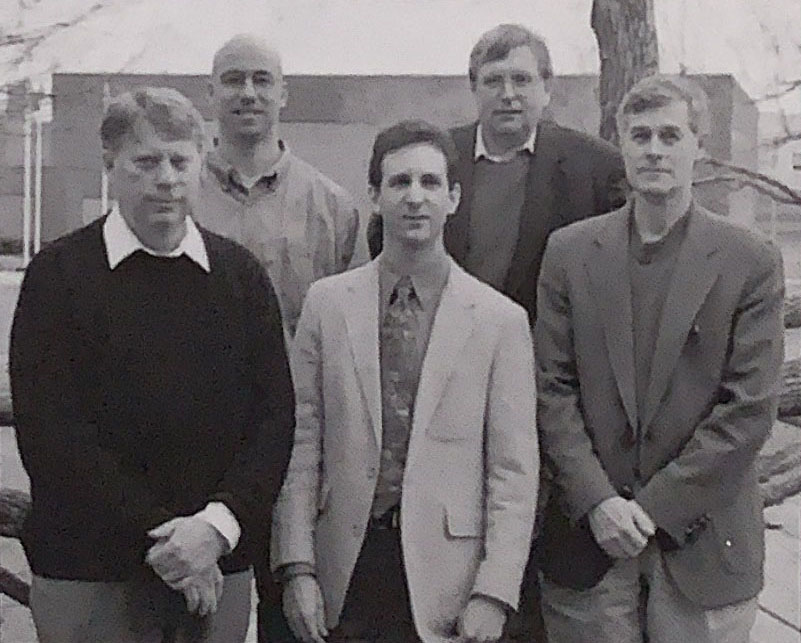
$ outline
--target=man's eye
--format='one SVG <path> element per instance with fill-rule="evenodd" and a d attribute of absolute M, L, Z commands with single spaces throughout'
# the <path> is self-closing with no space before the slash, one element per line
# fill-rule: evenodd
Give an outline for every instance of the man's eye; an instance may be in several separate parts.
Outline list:
<path fill-rule="evenodd" d="M 390 187 L 408 187 L 411 182 L 410 178 L 405 176 L 395 177 L 391 178 L 389 182 L 388 181 Z"/>
<path fill-rule="evenodd" d="M 223 85 L 232 86 L 240 85 L 244 83 L 244 75 L 240 74 L 223 74 L 220 80 Z"/>
<path fill-rule="evenodd" d="M 160 160 L 154 157 L 141 157 L 134 160 L 134 163 L 138 168 L 147 170 L 156 168 Z"/>
<path fill-rule="evenodd" d="M 496 87 L 502 84 L 502 80 L 500 76 L 489 76 L 484 79 L 483 84 L 488 87 Z"/>
<path fill-rule="evenodd" d="M 631 139 L 636 142 L 642 143 L 650 140 L 650 134 L 646 132 L 633 132 L 631 135 Z"/>
<path fill-rule="evenodd" d="M 272 77 L 267 74 L 254 74 L 253 79 L 253 84 L 260 86 L 271 86 L 273 83 Z"/>
<path fill-rule="evenodd" d="M 673 131 L 669 131 L 661 133 L 660 138 L 664 143 L 672 144 L 678 142 L 681 138 L 677 132 Z"/>
<path fill-rule="evenodd" d="M 512 77 L 513 83 L 518 86 L 525 85 L 531 83 L 532 79 L 531 75 L 525 74 L 517 74 Z"/>
<path fill-rule="evenodd" d="M 175 170 L 181 171 L 185 171 L 188 166 L 188 159 L 184 158 L 174 158 L 170 160 Z"/>
<path fill-rule="evenodd" d="M 434 188 L 439 187 L 442 183 L 439 177 L 433 176 L 423 176 L 421 180 L 422 186 L 428 188 Z"/>

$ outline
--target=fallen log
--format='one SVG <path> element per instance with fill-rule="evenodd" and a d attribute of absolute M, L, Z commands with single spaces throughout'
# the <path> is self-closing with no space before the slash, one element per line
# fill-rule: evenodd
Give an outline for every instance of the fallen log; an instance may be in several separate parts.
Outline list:
<path fill-rule="evenodd" d="M 801 292 L 793 292 L 791 293 L 787 293 L 784 303 L 784 324 L 785 328 L 797 328 L 801 327 Z"/>
<path fill-rule="evenodd" d="M 14 489 L 0 489 L 0 536 L 19 539 L 21 535 L 24 521 L 30 510 L 30 497 L 28 493 Z"/>
<path fill-rule="evenodd" d="M 757 466 L 760 489 L 766 506 L 778 504 L 787 498 L 801 492 L 801 431 L 799 427 L 782 421 L 777 421 L 772 428 L 771 432 L 757 459 Z"/>
<path fill-rule="evenodd" d="M 10 489 L 0 489 L 0 536 L 19 539 L 21 535 L 23 523 L 30 509 L 30 496 L 22 491 Z M 23 605 L 29 606 L 30 588 L 27 582 L 0 566 L 0 593 L 8 596 Z"/>
<path fill-rule="evenodd" d="M 782 388 L 779 401 L 779 418 L 801 415 L 801 359 L 793 359 L 785 362 L 782 367 Z"/>

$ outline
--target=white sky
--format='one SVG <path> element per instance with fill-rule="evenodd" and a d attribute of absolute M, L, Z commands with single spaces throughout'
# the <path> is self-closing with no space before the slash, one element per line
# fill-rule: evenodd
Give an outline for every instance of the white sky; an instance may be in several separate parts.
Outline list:
<path fill-rule="evenodd" d="M 34 51 L 31 62 L 17 69 L 2 68 L 14 48 L 0 47 L 0 71 L 8 78 L 54 71 L 207 73 L 214 50 L 231 35 L 245 31 L 260 32 L 272 40 L 283 54 L 286 73 L 345 74 L 464 74 L 470 48 L 480 33 L 500 22 L 520 22 L 540 32 L 550 44 L 557 74 L 598 72 L 597 47 L 589 24 L 592 0 L 104 0 L 106 6 L 76 26 L 59 30 Z M 682 63 L 689 72 L 733 72 L 746 91 L 756 99 L 779 90 L 782 81 L 801 78 L 801 2 L 797 0 L 654 0 L 663 71 L 676 71 Z M 0 0 L 0 23 L 7 33 L 46 26 L 78 16 L 98 0 Z M 801 111 L 801 90 L 784 99 L 780 107 L 793 112 Z M 762 109 L 777 109 L 776 103 L 762 103 Z"/>

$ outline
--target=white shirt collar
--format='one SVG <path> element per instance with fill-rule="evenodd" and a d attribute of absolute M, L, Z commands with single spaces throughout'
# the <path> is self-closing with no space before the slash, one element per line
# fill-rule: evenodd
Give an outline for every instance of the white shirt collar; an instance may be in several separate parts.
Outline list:
<path fill-rule="evenodd" d="M 154 256 L 178 257 L 184 254 L 196 263 L 206 272 L 210 272 L 210 264 L 205 244 L 197 226 L 190 216 L 186 218 L 186 234 L 178 246 L 172 251 L 168 253 L 160 253 L 144 245 L 136 236 L 120 213 L 118 207 L 114 207 L 104 223 L 103 228 L 103 235 L 109 267 L 112 271 L 125 259 L 138 250 L 143 251 Z"/>
<path fill-rule="evenodd" d="M 525 151 L 534 154 L 536 138 L 536 128 L 533 128 L 529 137 L 523 144 L 506 154 L 502 155 L 493 155 L 488 152 L 484 143 L 481 124 L 478 123 L 476 133 L 476 140 L 474 154 L 474 160 L 478 160 L 483 157 L 492 162 L 502 162 L 507 161 L 518 152 Z"/>

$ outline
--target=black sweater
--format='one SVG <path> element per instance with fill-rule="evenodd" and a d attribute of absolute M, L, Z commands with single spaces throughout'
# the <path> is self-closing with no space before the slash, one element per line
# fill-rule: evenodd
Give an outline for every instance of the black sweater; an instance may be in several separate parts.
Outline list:
<path fill-rule="evenodd" d="M 243 531 L 238 548 L 220 562 L 224 572 L 243 570 L 258 556 L 267 556 L 270 515 L 291 451 L 294 402 L 277 301 L 264 271 L 246 249 L 201 229 L 212 269 L 208 274 L 186 257 L 161 259 L 138 251 L 111 271 L 107 262 L 100 220 L 50 245 L 32 260 L 23 282 L 11 333 L 10 374 L 18 443 L 24 465 L 30 477 L 33 506 L 22 537 L 33 572 L 47 577 L 89 580 L 122 580 L 141 567 L 149 541 L 146 531 L 174 516 L 194 514 L 211 501 L 223 501 L 236 517 Z"/>

